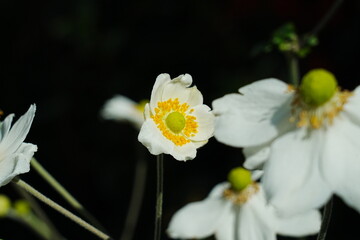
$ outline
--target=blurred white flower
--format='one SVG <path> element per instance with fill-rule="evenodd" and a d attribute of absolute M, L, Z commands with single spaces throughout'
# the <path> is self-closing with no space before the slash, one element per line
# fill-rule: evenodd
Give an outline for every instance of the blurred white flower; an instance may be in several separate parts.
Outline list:
<path fill-rule="evenodd" d="M 213 134 L 214 128 L 214 116 L 209 107 L 203 104 L 203 98 L 201 93 L 195 86 L 189 87 L 192 83 L 192 78 L 189 74 L 181 75 L 172 80 L 168 74 L 160 74 L 157 78 L 152 91 L 151 96 L 150 103 L 145 105 L 144 116 L 145 114 L 145 121 L 141 128 L 138 139 L 152 154 L 157 155 L 162 153 L 171 154 L 175 159 L 184 161 L 193 159 L 196 155 L 196 149 L 204 145 Z"/>
<path fill-rule="evenodd" d="M 217 116 L 216 122 L 215 137 L 221 142 L 236 147 L 244 147 L 244 153 L 247 159 L 244 165 L 247 169 L 264 168 L 264 173 L 262 180 L 265 192 L 271 203 L 280 210 L 282 214 L 293 214 L 322 206 L 329 198 L 332 193 L 338 194 L 346 203 L 360 211 L 360 189 L 356 185 L 360 180 L 360 86 L 353 93 L 339 90 L 335 77 L 327 71 L 322 69 L 315 69 L 305 75 L 299 89 L 295 89 L 283 82 L 276 79 L 267 79 L 255 82 L 239 89 L 240 94 L 229 94 L 213 102 L 214 112 Z"/>
<path fill-rule="evenodd" d="M 276 234 L 298 237 L 316 233 L 320 230 L 321 217 L 319 212 L 314 210 L 294 216 L 286 218 L 280 218 L 273 207 L 267 204 L 261 185 L 255 182 L 249 181 L 242 190 L 237 190 L 232 187 L 232 183 L 228 182 L 221 183 L 215 186 L 209 195 L 205 200 L 188 204 L 175 213 L 170 222 L 167 231 L 168 235 L 172 238 L 187 239 L 192 239 L 205 238 L 214 235 L 217 240 L 276 240 Z"/>
<path fill-rule="evenodd" d="M 23 142 L 27 135 L 31 126 L 35 113 L 36 107 L 35 105 L 31 105 L 28 111 L 16 121 L 16 123 L 11 127 L 12 119 L 13 121 L 14 114 L 9 115 L 1 122 L 0 129 L 0 186 L 6 185 L 9 182 L 16 176 L 20 174 L 28 172 L 30 169 L 30 161 L 34 154 L 37 150 L 37 146 L 32 144 Z"/>
<path fill-rule="evenodd" d="M 144 101 L 137 103 L 130 99 L 122 95 L 115 95 L 114 97 L 106 101 L 101 111 L 102 118 L 109 120 L 122 121 L 127 121 L 134 125 L 139 130 L 144 120 L 144 114 L 143 114 L 145 102 Z"/>

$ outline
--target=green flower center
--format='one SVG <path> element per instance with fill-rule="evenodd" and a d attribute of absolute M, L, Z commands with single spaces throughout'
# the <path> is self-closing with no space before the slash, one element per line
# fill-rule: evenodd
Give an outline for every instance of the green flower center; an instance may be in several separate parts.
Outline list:
<path fill-rule="evenodd" d="M 321 105 L 325 103 L 332 98 L 337 89 L 337 81 L 334 75 L 328 71 L 321 69 L 315 69 L 310 71 L 303 77 L 302 82 L 300 86 L 300 94 L 303 101 L 307 104 L 312 107 L 316 107 Z"/>
<path fill-rule="evenodd" d="M 230 182 L 231 186 L 231 188 L 237 191 L 240 191 L 244 189 L 250 184 L 252 183 L 251 174 L 251 172 L 241 167 L 237 167 L 237 168 L 232 169 L 228 175 L 228 181 Z"/>
<path fill-rule="evenodd" d="M 171 113 L 165 118 L 166 126 L 174 133 L 179 133 L 184 129 L 186 121 L 185 117 L 180 113 L 176 111 Z"/>

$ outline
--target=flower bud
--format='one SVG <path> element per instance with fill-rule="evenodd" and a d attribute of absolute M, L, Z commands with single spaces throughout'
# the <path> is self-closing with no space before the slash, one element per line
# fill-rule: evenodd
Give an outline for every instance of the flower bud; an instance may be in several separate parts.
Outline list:
<path fill-rule="evenodd" d="M 237 167 L 237 168 L 232 169 L 228 175 L 228 181 L 230 182 L 231 186 L 231 188 L 235 190 L 240 191 L 244 189 L 250 184 L 252 183 L 251 174 L 251 172 L 241 167 Z"/>
<path fill-rule="evenodd" d="M 9 211 L 11 207 L 11 202 L 9 198 L 5 195 L 1 194 L 0 197 L 0 217 L 5 217 Z"/>
<path fill-rule="evenodd" d="M 17 200 L 14 204 L 14 208 L 17 214 L 21 215 L 25 215 L 29 214 L 31 210 L 30 206 L 28 202 L 24 200 Z"/>
<path fill-rule="evenodd" d="M 300 86 L 300 94 L 303 101 L 307 104 L 312 107 L 316 107 L 321 105 L 325 103 L 332 98 L 337 89 L 337 81 L 334 75 L 328 71 L 323 69 L 315 69 L 310 71 L 303 77 L 302 82 Z"/>

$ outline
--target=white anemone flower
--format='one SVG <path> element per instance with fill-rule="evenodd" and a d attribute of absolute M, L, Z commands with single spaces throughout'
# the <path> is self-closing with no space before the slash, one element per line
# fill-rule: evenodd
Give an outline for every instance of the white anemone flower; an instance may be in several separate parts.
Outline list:
<path fill-rule="evenodd" d="M 301 86 L 297 89 L 277 79 L 267 79 L 255 82 L 239 89 L 240 94 L 229 94 L 213 102 L 214 112 L 217 116 L 215 135 L 216 139 L 223 143 L 236 147 L 244 147 L 244 153 L 247 159 L 243 165 L 249 169 L 264 168 L 264 175 L 262 180 L 267 197 L 272 204 L 281 210 L 282 214 L 292 214 L 310 209 L 321 207 L 329 198 L 334 193 L 338 195 L 349 205 L 360 212 L 360 189 L 356 184 L 360 182 L 360 87 L 356 88 L 354 92 L 340 91 L 335 78 L 328 70 L 316 69 L 311 71 L 303 77 Z"/>
<path fill-rule="evenodd" d="M 312 210 L 302 214 L 284 218 L 279 217 L 274 207 L 267 204 L 261 184 L 251 181 L 245 181 L 241 190 L 236 190 L 232 185 L 230 176 L 228 182 L 221 183 L 215 186 L 206 199 L 202 201 L 191 203 L 182 208 L 174 214 L 169 224 L 167 231 L 168 235 L 172 238 L 179 239 L 199 239 L 208 237 L 214 235 L 217 240 L 275 240 L 277 234 L 295 237 L 299 237 L 316 233 L 320 230 L 321 217 L 319 211 Z M 233 169 L 230 173 L 244 171 L 244 169 Z"/>
<path fill-rule="evenodd" d="M 172 155 L 176 160 L 184 161 L 193 159 L 196 155 L 196 149 L 204 145 L 213 134 L 214 128 L 214 116 L 209 107 L 203 104 L 203 98 L 201 93 L 195 86 L 189 87 L 192 83 L 192 78 L 189 74 L 181 75 L 171 80 L 169 74 L 160 74 L 156 80 L 151 94 L 151 98 L 149 103 L 145 105 L 144 116 L 145 114 L 145 121 L 141 128 L 138 138 L 141 143 L 148 148 L 151 154 L 157 155 L 163 153 Z"/>
<path fill-rule="evenodd" d="M 8 115 L 0 124 L 0 186 L 6 185 L 8 183 L 16 176 L 20 174 L 28 172 L 30 169 L 30 161 L 34 154 L 37 150 L 37 146 L 32 144 L 23 142 L 27 135 L 31 126 L 35 113 L 36 107 L 35 105 L 31 105 L 28 111 L 16 121 L 16 123 L 11 127 L 12 119 L 13 121 L 14 114 Z"/>
<path fill-rule="evenodd" d="M 123 121 L 127 121 L 134 125 L 135 128 L 139 129 L 144 121 L 144 116 L 143 114 L 145 102 L 143 101 L 137 103 L 125 96 L 121 95 L 115 95 L 114 97 L 106 101 L 101 112 L 102 117 L 108 120 Z"/>

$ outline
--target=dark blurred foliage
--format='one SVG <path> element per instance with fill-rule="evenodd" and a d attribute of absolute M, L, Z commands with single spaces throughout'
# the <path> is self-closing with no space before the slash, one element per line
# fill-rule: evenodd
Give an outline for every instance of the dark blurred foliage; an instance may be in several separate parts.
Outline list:
<path fill-rule="evenodd" d="M 193 76 L 194 82 L 204 95 L 205 104 L 211 105 L 213 100 L 231 92 L 250 82 L 264 78 L 275 77 L 288 81 L 288 68 L 284 56 L 278 52 L 264 53 L 258 50 L 267 43 L 275 29 L 287 22 L 294 22 L 300 36 L 310 31 L 331 6 L 333 0 L 234 0 L 216 1 L 212 0 L 182 1 L 108 0 L 36 1 L 2 0 L 1 5 L 1 43 L 0 48 L 2 61 L 0 74 L 1 108 L 6 114 L 13 112 L 18 116 L 24 113 L 31 103 L 37 103 L 37 113 L 27 141 L 38 145 L 37 159 L 102 222 L 116 239 L 121 233 L 132 187 L 133 175 L 137 151 L 144 151 L 149 167 L 146 191 L 135 239 L 151 239 L 153 232 L 155 193 L 155 156 L 151 156 L 137 141 L 137 131 L 129 125 L 101 120 L 99 111 L 106 100 L 119 92 L 135 100 L 149 98 L 156 75 L 166 72 L 173 77 L 187 72 Z M 196 159 L 185 163 L 176 161 L 169 156 L 165 158 L 164 230 L 173 213 L 188 202 L 203 199 L 214 185 L 224 180 L 229 170 L 243 162 L 241 150 L 229 147 L 212 140 L 200 150 Z M 360 1 L 347 0 L 319 35 L 319 45 L 304 59 L 300 61 L 301 75 L 312 68 L 323 67 L 335 73 L 342 87 L 352 89 L 360 83 L 358 66 L 359 48 Z M 327 239 L 346 239 L 352 236 L 358 237 L 359 214 L 345 205 L 337 197 Z M 96 238 L 45 205 L 44 208 L 62 233 L 69 239 L 92 239 Z M 10 220 L 0 220 L 0 239 L 38 239 L 32 232 Z M 31 171 L 21 177 L 59 203 L 70 208 L 35 172 Z M 10 184 L 1 188 L 0 192 L 18 198 Z"/>

